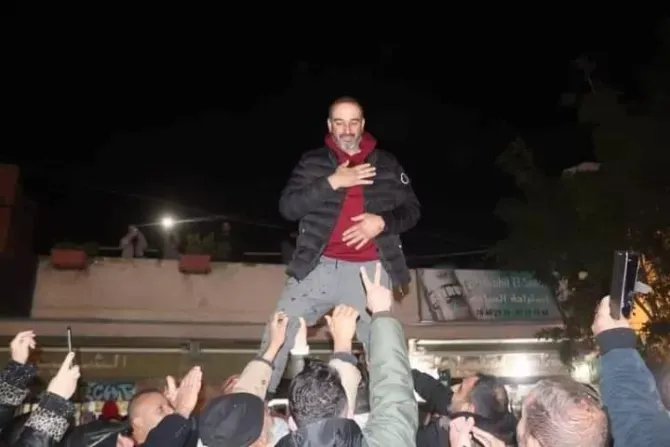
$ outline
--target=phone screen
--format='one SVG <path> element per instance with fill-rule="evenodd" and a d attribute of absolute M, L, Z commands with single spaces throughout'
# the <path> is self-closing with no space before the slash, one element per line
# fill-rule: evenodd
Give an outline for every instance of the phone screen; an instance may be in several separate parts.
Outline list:
<path fill-rule="evenodd" d="M 612 281 L 610 289 L 610 311 L 612 318 L 619 319 L 620 317 L 629 318 L 632 312 L 633 308 L 634 291 L 639 268 L 639 257 L 636 253 L 625 251 L 616 251 L 614 255 L 612 275 Z"/>

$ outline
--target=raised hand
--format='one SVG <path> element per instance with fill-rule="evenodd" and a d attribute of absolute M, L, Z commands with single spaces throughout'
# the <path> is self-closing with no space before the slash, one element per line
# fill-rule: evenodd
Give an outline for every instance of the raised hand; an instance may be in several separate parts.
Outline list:
<path fill-rule="evenodd" d="M 51 393 L 59 396 L 67 400 L 73 395 L 77 387 L 77 382 L 80 376 L 80 370 L 79 366 L 73 365 L 75 354 L 71 352 L 67 354 L 67 355 L 59 370 L 50 382 L 46 390 Z"/>
<path fill-rule="evenodd" d="M 202 372 L 200 366 L 195 366 L 188 372 L 181 382 L 175 396 L 173 405 L 176 412 L 188 419 L 196 406 L 202 384 Z"/>
<path fill-rule="evenodd" d="M 482 430 L 475 426 L 473 426 L 471 430 L 472 436 L 477 441 L 484 447 L 505 447 L 505 442 L 495 437 L 491 434 L 487 432 Z"/>
<path fill-rule="evenodd" d="M 300 325 L 298 330 L 294 339 L 294 343 L 293 348 L 291 352 L 300 352 L 308 350 L 307 335 L 308 337 L 306 322 L 304 318 L 300 317 L 299 320 Z"/>
<path fill-rule="evenodd" d="M 34 331 L 30 330 L 18 333 L 11 342 L 10 345 L 11 356 L 12 360 L 20 364 L 25 364 L 29 357 L 31 350 L 35 349 L 36 345 L 35 335 Z"/>
<path fill-rule="evenodd" d="M 356 223 L 346 230 L 343 234 L 343 240 L 347 246 L 355 246 L 355 250 L 359 250 L 371 240 L 378 236 L 385 229 L 385 222 L 380 216 L 369 213 L 363 213 L 363 214 L 352 217 L 351 220 Z"/>
<path fill-rule="evenodd" d="M 360 270 L 363 284 L 365 288 L 367 300 L 367 306 L 371 313 L 374 314 L 378 312 L 390 311 L 392 306 L 393 296 L 391 290 L 381 284 L 382 267 L 380 262 L 376 262 L 374 280 L 371 281 L 364 266 Z"/>
<path fill-rule="evenodd" d="M 270 344 L 276 346 L 280 346 L 284 343 L 286 336 L 288 321 L 288 316 L 283 312 L 276 312 L 273 316 L 270 322 Z"/>
<path fill-rule="evenodd" d="M 164 394 L 165 396 L 174 408 L 175 404 L 178 389 L 175 378 L 172 376 L 166 376 L 166 385 L 164 389 Z"/>
<path fill-rule="evenodd" d="M 334 310 L 332 316 L 325 317 L 334 341 L 335 351 L 341 352 L 344 351 L 350 351 L 353 338 L 355 334 L 356 324 L 359 314 L 357 310 L 349 306 L 343 305 L 338 305 Z"/>
<path fill-rule="evenodd" d="M 474 419 L 472 418 L 459 417 L 449 422 L 449 429 L 450 447 L 471 447 L 472 431 L 474 424 Z"/>
<path fill-rule="evenodd" d="M 593 332 L 594 336 L 599 334 L 607 330 L 617 328 L 631 328 L 629 323 L 623 316 L 616 320 L 612 318 L 610 310 L 610 296 L 605 296 L 600 302 L 597 308 L 593 323 L 591 328 Z"/>

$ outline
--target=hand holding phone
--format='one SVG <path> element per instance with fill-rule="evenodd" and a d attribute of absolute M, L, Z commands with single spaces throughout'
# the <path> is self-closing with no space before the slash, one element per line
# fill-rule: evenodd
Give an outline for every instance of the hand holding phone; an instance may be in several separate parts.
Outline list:
<path fill-rule="evenodd" d="M 615 321 L 622 317 L 628 319 L 632 313 L 634 302 L 633 302 L 639 267 L 639 257 L 637 253 L 626 251 L 615 251 L 614 254 L 612 274 L 612 280 L 610 288 L 610 312 L 611 316 Z"/>

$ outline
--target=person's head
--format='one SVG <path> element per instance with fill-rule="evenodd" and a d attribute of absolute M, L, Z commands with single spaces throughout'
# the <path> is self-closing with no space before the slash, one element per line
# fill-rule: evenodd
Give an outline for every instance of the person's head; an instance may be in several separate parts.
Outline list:
<path fill-rule="evenodd" d="M 299 428 L 320 420 L 345 417 L 347 412 L 347 397 L 338 372 L 326 363 L 313 361 L 306 364 L 302 372 L 295 376 L 290 385 L 288 398 L 291 417 L 290 423 L 293 429 Z"/>
<path fill-rule="evenodd" d="M 272 420 L 266 410 L 265 402 L 254 394 L 240 392 L 223 395 L 216 398 L 209 402 L 199 417 L 198 428 L 200 438 L 204 445 L 211 446 L 264 447 L 268 445 L 269 436 L 272 424 Z"/>
<path fill-rule="evenodd" d="M 520 447 L 605 447 L 608 442 L 608 420 L 597 395 L 583 385 L 567 378 L 540 381 L 526 397 L 522 404 L 522 413 L 517 428 L 517 439 Z"/>
<path fill-rule="evenodd" d="M 661 398 L 661 400 L 666 410 L 670 411 L 670 362 L 660 367 L 656 368 L 654 376 L 656 380 L 657 389 Z"/>
<path fill-rule="evenodd" d="M 478 374 L 465 378 L 460 385 L 455 386 L 450 408 L 450 413 L 464 412 L 468 412 L 489 418 L 494 418 L 509 411 L 509 401 L 507 393 L 503 383 L 495 377 L 487 374 Z"/>
<path fill-rule="evenodd" d="M 139 231 L 137 227 L 133 225 L 129 225 L 128 229 L 128 233 L 131 235 L 137 235 Z"/>
<path fill-rule="evenodd" d="M 137 444 L 144 443 L 149 432 L 159 424 L 165 416 L 173 414 L 174 410 L 163 393 L 157 389 L 146 389 L 135 394 L 128 404 L 128 417 L 133 433 L 133 437 Z"/>
<path fill-rule="evenodd" d="M 334 101 L 329 108 L 329 116 L 327 122 L 329 131 L 337 145 L 346 152 L 353 152 L 357 150 L 363 134 L 365 123 L 362 108 L 358 101 L 350 97 L 343 97 Z"/>

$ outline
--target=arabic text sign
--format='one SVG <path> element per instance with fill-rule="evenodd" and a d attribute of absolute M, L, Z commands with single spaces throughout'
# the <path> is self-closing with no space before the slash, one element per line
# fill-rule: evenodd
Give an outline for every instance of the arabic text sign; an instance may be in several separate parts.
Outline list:
<path fill-rule="evenodd" d="M 117 383 L 95 382 L 89 382 L 88 385 L 85 397 L 85 401 L 106 401 L 110 400 L 115 401 L 129 401 L 135 393 L 135 383 Z"/>
<path fill-rule="evenodd" d="M 125 368 L 127 364 L 127 356 L 118 354 L 110 355 L 105 355 L 98 353 L 94 354 L 84 353 L 77 357 L 75 361 L 80 367 L 81 371 L 92 370 L 112 370 Z M 37 365 L 39 369 L 57 371 L 62 364 L 57 361 L 50 361 L 38 360 Z"/>
<path fill-rule="evenodd" d="M 417 269 L 420 320 L 426 322 L 466 321 L 481 320 L 560 320 L 560 314 L 550 290 L 545 286 L 534 279 L 530 273 L 493 270 L 425 269 Z"/>

